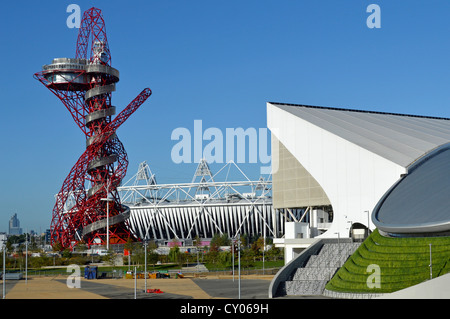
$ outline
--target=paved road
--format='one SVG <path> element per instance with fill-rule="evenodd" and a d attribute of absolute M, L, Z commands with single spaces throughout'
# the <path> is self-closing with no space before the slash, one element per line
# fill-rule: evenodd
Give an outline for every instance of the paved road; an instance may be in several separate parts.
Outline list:
<path fill-rule="evenodd" d="M 18 280 L 6 280 L 5 283 L 5 288 L 6 296 L 10 290 L 18 283 Z M 3 281 L 0 281 L 0 288 L 1 294 L 0 292 L 2 299 L 3 297 Z"/>
<path fill-rule="evenodd" d="M 66 279 L 62 276 L 53 278 L 30 278 L 27 285 L 24 280 L 6 281 L 7 298 L 18 299 L 36 298 L 49 299 L 71 299 L 75 298 L 94 299 L 102 298 L 115 299 L 135 299 L 134 279 L 107 279 L 91 280 L 81 279 L 81 289 L 69 289 L 66 284 Z M 154 289 L 161 289 L 161 294 L 144 292 L 145 282 L 141 279 L 137 280 L 136 299 L 239 299 L 239 282 L 237 278 L 233 279 L 199 278 L 186 278 L 184 279 L 164 279 L 148 280 L 147 288 Z M 240 279 L 240 299 L 268 299 L 268 290 L 271 280 L 263 279 Z M 319 297 L 293 297 L 289 296 L 281 299 L 312 298 L 321 298 Z"/>
<path fill-rule="evenodd" d="M 84 280 L 81 285 L 81 289 L 107 298 L 114 299 L 134 299 L 135 290 L 134 287 L 127 287 L 103 283 L 102 280 Z M 154 293 L 148 294 L 149 293 L 144 293 L 144 289 L 142 289 L 142 280 L 140 280 L 138 289 L 136 289 L 136 298 L 139 299 L 191 299 L 194 297 L 183 295 L 170 293 L 166 292 L 159 294 Z M 63 283 L 65 283 L 65 280 L 57 280 Z"/>
<path fill-rule="evenodd" d="M 232 280 L 234 279 L 193 279 L 194 283 L 211 296 L 215 298 L 226 298 L 237 299 L 239 295 L 239 283 L 238 279 Z M 270 284 L 270 280 L 245 279 L 241 280 L 240 287 L 241 292 L 240 293 L 242 299 L 268 299 L 268 289 Z"/>
<path fill-rule="evenodd" d="M 239 295 L 239 284 L 236 278 L 234 282 L 232 279 L 193 279 L 192 281 L 201 289 L 206 293 L 213 298 L 226 298 L 237 299 Z M 134 299 L 134 287 L 126 287 L 107 284 L 99 280 L 85 280 L 82 284 L 82 290 L 97 294 L 107 298 L 116 299 Z M 241 299 L 268 299 L 268 288 L 271 282 L 267 280 L 248 279 L 250 280 L 241 280 Z M 192 299 L 192 296 L 177 294 L 165 292 L 161 294 L 146 294 L 141 287 L 137 291 L 137 299 Z M 66 282 L 62 279 L 56 280 L 64 284 Z M 140 287 L 143 283 L 139 280 Z"/>

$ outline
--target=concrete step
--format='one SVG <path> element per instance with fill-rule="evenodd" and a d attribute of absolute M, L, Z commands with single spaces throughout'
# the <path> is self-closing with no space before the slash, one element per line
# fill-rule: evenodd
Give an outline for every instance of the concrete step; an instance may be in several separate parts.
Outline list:
<path fill-rule="evenodd" d="M 330 267 L 326 268 L 298 268 L 295 273 L 292 279 L 293 280 L 330 280 L 333 275 L 334 275 L 338 268 L 339 267 Z"/>
<path fill-rule="evenodd" d="M 200 264 L 198 265 L 186 267 L 182 267 L 181 271 L 184 272 L 209 272 L 209 270 L 207 268 L 204 264 Z"/>
<path fill-rule="evenodd" d="M 322 295 L 328 280 L 293 280 L 291 281 L 286 281 L 285 283 L 286 295 Z"/>

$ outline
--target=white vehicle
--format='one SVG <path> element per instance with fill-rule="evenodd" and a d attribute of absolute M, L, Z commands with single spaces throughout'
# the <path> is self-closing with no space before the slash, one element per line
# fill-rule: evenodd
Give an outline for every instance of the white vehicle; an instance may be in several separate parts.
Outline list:
<path fill-rule="evenodd" d="M 104 249 L 92 249 L 91 252 L 91 254 L 95 255 L 104 256 L 108 254 L 108 251 Z"/>

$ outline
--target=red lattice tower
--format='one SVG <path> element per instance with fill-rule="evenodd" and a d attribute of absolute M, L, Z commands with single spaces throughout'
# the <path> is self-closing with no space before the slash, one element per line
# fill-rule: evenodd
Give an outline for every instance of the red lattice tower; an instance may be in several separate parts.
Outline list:
<path fill-rule="evenodd" d="M 92 8 L 84 12 L 78 35 L 75 59 L 63 58 L 54 59 L 52 63 L 44 66 L 42 71 L 33 75 L 61 100 L 71 114 L 74 120 L 86 136 L 86 149 L 71 170 L 58 193 L 52 215 L 51 230 L 51 244 L 59 243 L 65 248 L 72 248 L 79 242 L 84 242 L 89 246 L 96 244 L 106 245 L 124 243 L 130 238 L 135 239 L 126 224 L 130 213 L 129 208 L 121 204 L 117 189 L 126 174 L 128 163 L 127 155 L 122 144 L 117 137 L 116 131 L 146 100 L 151 94 L 151 90 L 146 88 L 122 111 L 113 119 L 116 109 L 111 103 L 111 96 L 119 79 L 119 71 L 111 67 L 111 57 L 106 35 L 105 25 L 100 9 Z"/>

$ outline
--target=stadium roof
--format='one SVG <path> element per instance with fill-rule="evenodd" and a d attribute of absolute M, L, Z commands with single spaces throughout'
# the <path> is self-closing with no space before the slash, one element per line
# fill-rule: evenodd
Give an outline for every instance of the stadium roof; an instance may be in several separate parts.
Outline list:
<path fill-rule="evenodd" d="M 406 168 L 424 155 L 450 141 L 450 118 L 444 118 L 366 111 L 325 107 L 269 102 L 271 104 L 304 120 L 367 150 Z"/>

